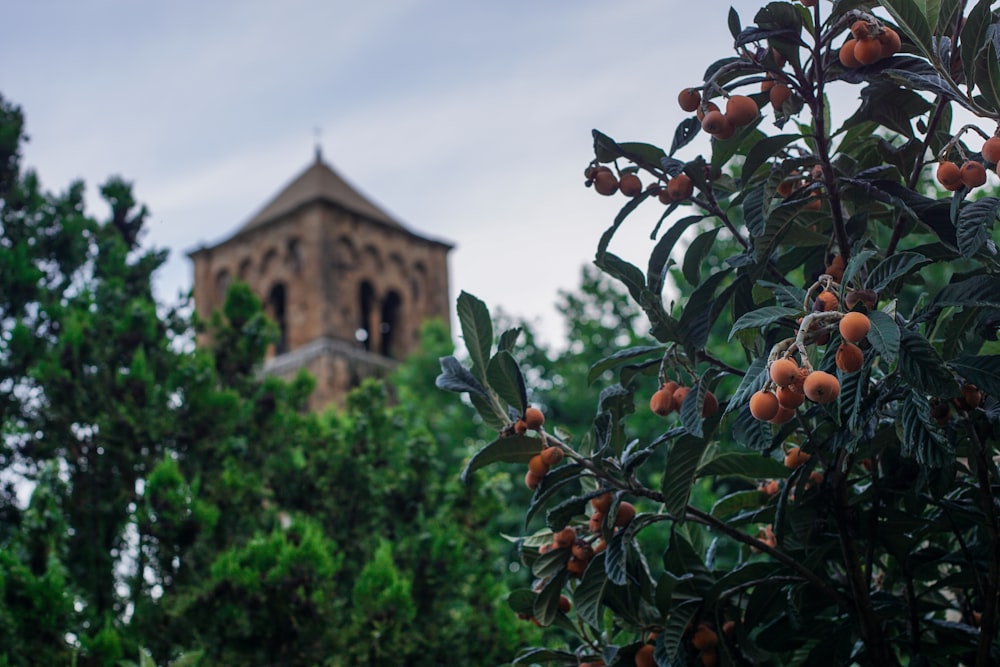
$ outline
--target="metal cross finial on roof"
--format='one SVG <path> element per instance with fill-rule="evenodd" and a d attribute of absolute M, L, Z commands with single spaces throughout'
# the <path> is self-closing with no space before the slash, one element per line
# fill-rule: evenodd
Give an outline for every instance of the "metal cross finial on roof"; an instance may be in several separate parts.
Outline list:
<path fill-rule="evenodd" d="M 314 127 L 315 143 L 315 160 L 317 163 L 322 162 L 321 135 L 322 129 L 318 126 Z"/>

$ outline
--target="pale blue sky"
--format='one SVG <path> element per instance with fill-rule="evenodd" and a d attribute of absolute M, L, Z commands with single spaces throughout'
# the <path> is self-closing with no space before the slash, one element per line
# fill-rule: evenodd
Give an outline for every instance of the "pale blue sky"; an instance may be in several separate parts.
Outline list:
<path fill-rule="evenodd" d="M 313 159 L 314 128 L 319 126 L 325 159 L 357 186 L 413 230 L 457 244 L 451 258 L 452 300 L 462 288 L 509 312 L 543 320 L 545 338 L 557 343 L 560 323 L 552 307 L 559 289 L 575 288 L 581 266 L 591 260 L 598 239 L 625 200 L 621 196 L 606 199 L 583 187 L 582 170 L 592 156 L 590 130 L 595 127 L 620 140 L 644 140 L 668 146 L 676 124 L 685 116 L 675 104 L 678 89 L 698 83 L 707 64 L 731 53 L 726 2 L 670 0 L 464 2 L 455 0 L 345 2 L 313 0 L 155 3 L 130 0 L 7 2 L 0 28 L 0 93 L 24 108 L 30 137 L 24 164 L 37 169 L 46 187 L 61 189 L 77 177 L 93 188 L 112 173 L 127 177 L 153 213 L 145 243 L 171 249 L 170 261 L 158 274 L 157 293 L 167 301 L 191 286 L 191 268 L 184 251 L 228 236 Z M 642 266 L 651 248 L 648 234 L 660 211 L 652 202 L 623 233 L 612 250 Z M 735 0 L 746 25 L 761 3 Z M 692 158 L 703 145 L 695 144 L 680 157 Z"/>

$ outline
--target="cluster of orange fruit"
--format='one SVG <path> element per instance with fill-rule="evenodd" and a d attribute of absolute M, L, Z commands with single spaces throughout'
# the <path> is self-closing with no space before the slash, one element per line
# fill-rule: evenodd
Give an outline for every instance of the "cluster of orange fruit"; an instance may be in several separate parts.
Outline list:
<path fill-rule="evenodd" d="M 619 192 L 628 197 L 633 198 L 639 196 L 643 191 L 643 187 L 640 177 L 635 173 L 636 167 L 625 168 L 617 177 L 608 166 L 591 164 L 584 171 L 586 186 L 593 187 L 600 195 L 611 196 Z M 657 196 L 662 203 L 667 204 L 684 201 L 692 197 L 694 192 L 694 184 L 692 179 L 684 173 L 680 173 L 663 183 L 652 183 L 646 189 Z"/>
<path fill-rule="evenodd" d="M 675 411 L 679 411 L 683 403 L 690 391 L 690 387 L 682 386 L 674 381 L 669 381 L 662 384 L 658 390 L 650 397 L 650 410 L 658 416 L 665 417 Z M 716 413 L 719 407 L 718 400 L 711 391 L 707 391 L 704 398 L 702 413 L 702 417 L 709 417 Z"/>
<path fill-rule="evenodd" d="M 931 415 L 935 420 L 938 425 L 944 426 L 950 420 L 952 405 L 956 409 L 962 412 L 966 412 L 977 409 L 982 403 L 984 397 L 983 393 L 976 385 L 969 383 L 964 383 L 961 389 L 961 394 L 950 403 L 936 399 L 931 402 L 930 411 Z"/>
<path fill-rule="evenodd" d="M 752 395 L 749 402 L 751 414 L 758 420 L 779 424 L 789 421 L 806 398 L 816 403 L 825 404 L 837 399 L 841 387 L 836 377 L 828 372 L 801 368 L 792 356 L 786 356 L 773 360 L 769 369 L 770 384 L 777 388 L 772 390 L 768 386 Z M 843 342 L 836 353 L 836 362 L 839 369 L 845 372 L 855 372 L 861 368 L 864 355 L 858 345 L 868 334 L 871 324 L 867 315 L 858 311 L 847 312 L 840 320 L 839 329 Z M 825 290 L 820 296 L 830 293 Z"/>
<path fill-rule="evenodd" d="M 549 471 L 551 467 L 561 462 L 564 456 L 563 450 L 558 446 L 544 447 L 529 460 L 527 473 L 524 480 L 527 487 L 531 490 L 535 490 L 541 483 L 544 477 Z M 530 407 L 525 410 L 523 416 L 513 424 L 513 431 L 521 436 L 529 430 L 539 431 L 545 423 L 544 415 L 538 408 Z"/>
<path fill-rule="evenodd" d="M 976 160 L 964 159 L 962 166 L 942 158 L 938 165 L 936 176 L 939 183 L 946 189 L 953 192 L 964 186 L 970 189 L 984 185 L 987 180 L 987 172 L 984 164 Z M 996 165 L 1000 160 L 1000 137 L 994 136 L 987 139 L 982 146 L 981 153 L 984 162 Z"/>
<path fill-rule="evenodd" d="M 696 88 L 684 88 L 678 96 L 678 102 L 683 111 L 696 112 L 703 130 L 719 140 L 724 140 L 733 136 L 737 128 L 747 125 L 757 119 L 759 112 L 756 102 L 750 97 L 742 95 L 729 95 L 726 101 L 726 110 L 724 114 L 715 103 L 702 99 L 701 93 Z"/>
<path fill-rule="evenodd" d="M 566 566 L 568 573 L 577 578 L 581 577 L 594 556 L 606 548 L 606 544 L 601 539 L 594 547 L 586 539 L 578 538 L 576 528 L 568 526 L 554 533 L 552 542 L 539 548 L 539 554 L 544 554 L 553 549 L 570 548 L 571 554 Z"/>
<path fill-rule="evenodd" d="M 839 54 L 839 60 L 844 67 L 851 69 L 872 64 L 893 55 L 899 51 L 901 46 L 901 41 L 897 32 L 891 28 L 879 25 L 875 23 L 863 20 L 858 20 L 851 27 L 852 37 L 848 39 L 840 49 Z"/>

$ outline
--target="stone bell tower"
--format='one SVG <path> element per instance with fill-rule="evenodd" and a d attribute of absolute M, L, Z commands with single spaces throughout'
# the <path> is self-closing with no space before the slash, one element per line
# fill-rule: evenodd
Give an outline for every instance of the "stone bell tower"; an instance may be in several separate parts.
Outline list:
<path fill-rule="evenodd" d="M 318 148 L 314 161 L 229 238 L 212 246 L 202 246 L 188 254 L 194 264 L 194 295 L 197 314 L 206 319 L 224 304 L 226 289 L 232 280 L 244 281 L 261 298 L 269 314 L 280 326 L 281 338 L 268 355 L 264 371 L 289 378 L 305 367 L 318 381 L 310 404 L 315 408 L 339 401 L 366 376 L 382 376 L 419 344 L 419 329 L 424 319 L 436 317 L 449 324 L 448 243 L 424 237 L 410 231 L 351 186 L 323 160 Z"/>

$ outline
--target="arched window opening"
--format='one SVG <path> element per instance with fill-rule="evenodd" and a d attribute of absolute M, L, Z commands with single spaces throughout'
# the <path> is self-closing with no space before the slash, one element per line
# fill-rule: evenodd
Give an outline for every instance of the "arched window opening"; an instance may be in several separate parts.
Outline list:
<path fill-rule="evenodd" d="M 220 304 L 225 302 L 226 295 L 230 282 L 230 272 L 226 269 L 221 269 L 216 276 L 216 302 Z"/>
<path fill-rule="evenodd" d="M 279 283 L 273 286 L 268 297 L 268 305 L 271 316 L 278 325 L 280 333 L 279 339 L 275 345 L 275 354 L 282 354 L 288 351 L 288 339 L 286 309 L 287 304 L 286 297 L 286 289 L 283 284 Z"/>
<path fill-rule="evenodd" d="M 402 299 L 396 291 L 390 291 L 383 302 L 381 315 L 380 328 L 381 339 L 380 342 L 380 353 L 384 356 L 393 357 L 395 351 L 394 346 L 397 336 L 399 328 L 399 317 L 402 301 Z"/>
<path fill-rule="evenodd" d="M 302 251 L 300 242 L 296 237 L 288 240 L 287 245 L 286 262 L 293 272 L 297 274 L 301 271 L 302 265 Z"/>
<path fill-rule="evenodd" d="M 371 349 L 372 340 L 371 321 L 373 310 L 375 306 L 375 290 L 371 283 L 367 281 L 363 281 L 360 286 L 359 301 L 359 309 L 360 313 L 358 327 L 355 334 L 357 340 L 366 351 Z"/>

